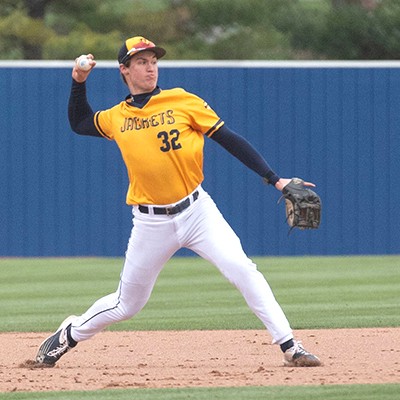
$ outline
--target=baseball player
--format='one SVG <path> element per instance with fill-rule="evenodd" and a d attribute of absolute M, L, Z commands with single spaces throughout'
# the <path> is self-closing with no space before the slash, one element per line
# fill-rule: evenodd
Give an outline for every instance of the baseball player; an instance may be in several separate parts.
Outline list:
<path fill-rule="evenodd" d="M 221 119 L 203 99 L 180 88 L 164 90 L 157 86 L 158 74 L 158 60 L 166 54 L 165 50 L 145 38 L 136 36 L 125 40 L 118 54 L 119 71 L 130 93 L 123 101 L 109 109 L 93 112 L 87 100 L 85 82 L 96 63 L 92 54 L 88 56 L 91 66 L 86 72 L 75 65 L 72 71 L 72 85 L 69 103 L 69 119 L 72 129 L 78 134 L 105 138 L 117 143 L 128 172 L 129 184 L 126 198 L 127 204 L 132 206 L 134 222 L 117 291 L 98 300 L 82 315 L 68 317 L 55 332 L 40 345 L 35 362 L 43 366 L 53 366 L 68 351 L 82 341 L 89 339 L 109 325 L 133 317 L 144 307 L 150 296 L 160 271 L 177 250 L 184 247 L 190 249 L 213 264 L 241 292 L 249 307 L 263 323 L 277 345 L 281 348 L 285 365 L 302 367 L 318 366 L 322 364 L 316 356 L 306 351 L 294 337 L 288 321 L 264 277 L 245 253 L 237 236 L 221 214 L 210 196 L 203 188 L 203 147 L 205 138 L 214 140 L 244 164 L 262 177 L 265 182 L 280 190 L 291 180 L 279 177 L 249 142 L 228 128 Z M 315 186 L 307 181 L 307 186 Z"/>

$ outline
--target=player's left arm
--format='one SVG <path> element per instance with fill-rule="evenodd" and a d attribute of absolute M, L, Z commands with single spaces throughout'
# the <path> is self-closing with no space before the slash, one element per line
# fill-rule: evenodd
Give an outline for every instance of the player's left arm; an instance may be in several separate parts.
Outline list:
<path fill-rule="evenodd" d="M 254 171 L 264 179 L 264 181 L 274 186 L 280 191 L 279 183 L 281 179 L 272 169 L 262 155 L 244 138 L 234 132 L 224 125 L 220 128 L 209 137 L 218 143 L 250 169 Z"/>

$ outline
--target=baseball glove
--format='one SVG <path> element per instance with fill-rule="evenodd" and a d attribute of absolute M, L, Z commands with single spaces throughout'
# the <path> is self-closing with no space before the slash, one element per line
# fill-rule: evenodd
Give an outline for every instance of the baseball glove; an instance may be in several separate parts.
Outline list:
<path fill-rule="evenodd" d="M 290 231 L 295 228 L 304 229 L 316 229 L 319 227 L 321 215 L 321 201 L 319 196 L 313 191 L 304 185 L 304 181 L 299 178 L 294 178 L 282 189 L 282 196 L 280 200 L 283 198 L 285 199 L 286 213 L 286 221 L 290 227 Z"/>

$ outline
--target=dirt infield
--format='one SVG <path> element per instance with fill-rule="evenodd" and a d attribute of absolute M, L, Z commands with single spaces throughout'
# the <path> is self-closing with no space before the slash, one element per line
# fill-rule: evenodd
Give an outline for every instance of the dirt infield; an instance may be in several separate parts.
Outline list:
<path fill-rule="evenodd" d="M 33 358 L 39 345 L 48 333 L 14 333 L 0 334 L 0 392 L 29 391 L 91 390 L 109 388 L 148 388 L 288 385 L 360 384 L 371 383 L 400 383 L 400 328 L 369 329 L 305 330 L 296 332 L 296 337 L 301 339 L 306 348 L 319 356 L 325 365 L 315 368 L 290 368 L 282 366 L 282 354 L 277 346 L 271 345 L 269 335 L 264 331 L 255 330 L 245 331 L 184 331 L 150 332 L 104 332 L 89 341 L 81 343 L 63 358 L 55 368 L 30 368 L 21 366 L 25 361 Z"/>

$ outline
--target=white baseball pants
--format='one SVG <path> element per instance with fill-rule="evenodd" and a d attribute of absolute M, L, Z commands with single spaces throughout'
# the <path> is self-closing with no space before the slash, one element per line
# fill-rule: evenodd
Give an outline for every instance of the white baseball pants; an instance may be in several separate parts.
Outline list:
<path fill-rule="evenodd" d="M 263 275 L 258 271 L 256 266 L 244 253 L 239 239 L 222 215 L 209 195 L 199 186 L 199 197 L 186 210 L 174 215 L 164 215 L 144 214 L 139 211 L 137 206 L 133 206 L 134 223 L 128 245 L 125 261 L 117 291 L 98 300 L 72 324 L 71 334 L 74 339 L 79 342 L 90 338 L 111 324 L 131 318 L 141 310 L 147 302 L 160 272 L 168 260 L 182 247 L 189 248 L 216 266 L 225 277 L 241 292 L 249 307 L 263 323 L 271 335 L 274 343 L 281 344 L 293 337 L 289 323 Z"/>

